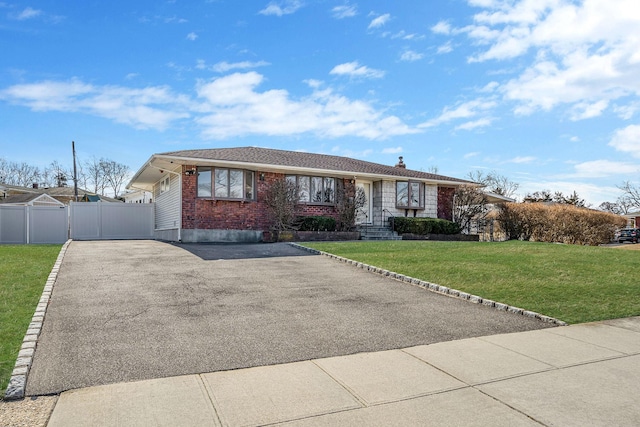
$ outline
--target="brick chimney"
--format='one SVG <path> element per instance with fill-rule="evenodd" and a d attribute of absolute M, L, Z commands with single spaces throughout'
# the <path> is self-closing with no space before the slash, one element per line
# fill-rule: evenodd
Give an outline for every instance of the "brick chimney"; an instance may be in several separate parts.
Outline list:
<path fill-rule="evenodd" d="M 403 157 L 401 156 L 399 156 L 399 160 L 395 167 L 402 168 L 406 169 L 406 165 L 403 161 Z"/>
<path fill-rule="evenodd" d="M 39 188 L 39 184 L 37 183 L 33 183 L 32 186 L 33 189 L 37 189 Z"/>

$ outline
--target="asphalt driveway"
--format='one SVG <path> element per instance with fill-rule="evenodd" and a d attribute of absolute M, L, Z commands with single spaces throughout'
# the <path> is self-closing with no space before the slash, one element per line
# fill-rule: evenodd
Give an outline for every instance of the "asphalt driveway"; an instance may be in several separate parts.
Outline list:
<path fill-rule="evenodd" d="M 282 244 L 230 245 L 176 245 L 153 241 L 74 241 L 68 247 L 51 299 L 26 387 L 26 395 L 52 394 L 70 389 L 95 385 L 274 364 L 357 353 L 392 349 L 472 337 L 550 327 L 546 323 L 440 295 Z"/>

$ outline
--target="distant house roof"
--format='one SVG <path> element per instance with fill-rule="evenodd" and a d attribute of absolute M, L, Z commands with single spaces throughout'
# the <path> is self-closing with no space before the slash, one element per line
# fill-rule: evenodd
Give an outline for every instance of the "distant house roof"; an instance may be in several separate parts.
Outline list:
<path fill-rule="evenodd" d="M 488 192 L 484 192 L 484 193 L 487 198 L 488 203 L 497 203 L 514 202 L 517 200 L 516 199 L 501 195 L 496 193 Z"/>
<path fill-rule="evenodd" d="M 90 202 L 97 202 L 101 201 L 101 196 L 96 194 L 84 194 L 84 196 L 82 198 L 83 201 Z"/>
<path fill-rule="evenodd" d="M 372 178 L 392 177 L 417 179 L 441 183 L 448 183 L 454 186 L 472 182 L 446 176 L 399 167 L 390 166 L 351 158 L 331 155 L 253 147 L 240 147 L 236 148 L 225 148 L 175 151 L 154 154 L 144 166 L 138 171 L 126 188 L 136 188 L 148 189 L 162 177 L 161 170 L 172 170 L 179 165 L 216 165 L 243 168 L 255 168 L 267 171 L 293 171 L 321 173 L 347 177 Z"/>
<path fill-rule="evenodd" d="M 75 200 L 74 187 L 53 187 L 39 188 L 23 187 L 5 184 L 0 184 L 0 198 L 5 193 L 7 197 L 10 195 L 24 195 L 28 194 L 35 195 L 39 195 L 46 194 L 64 204 L 69 204 L 69 202 Z M 97 195 L 84 189 L 78 188 L 78 196 L 81 201 L 85 195 L 96 196 Z M 99 195 L 101 196 L 98 196 L 101 201 L 108 202 L 121 202 L 121 200 Z"/>
<path fill-rule="evenodd" d="M 64 206 L 63 203 L 50 196 L 46 194 L 28 193 L 24 193 L 22 194 L 17 194 L 9 195 L 5 197 L 0 197 L 0 203 L 6 205 L 41 206 Z"/>

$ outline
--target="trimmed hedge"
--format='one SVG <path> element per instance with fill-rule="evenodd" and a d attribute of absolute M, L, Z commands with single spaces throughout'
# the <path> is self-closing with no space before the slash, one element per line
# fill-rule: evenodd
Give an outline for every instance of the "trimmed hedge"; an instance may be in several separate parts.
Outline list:
<path fill-rule="evenodd" d="M 305 216 L 303 217 L 298 217 L 295 222 L 297 231 L 335 231 L 336 227 L 336 221 L 333 217 L 319 216 Z"/>
<path fill-rule="evenodd" d="M 444 219 L 428 218 L 402 217 L 393 217 L 394 230 L 399 234 L 414 234 L 418 235 L 437 234 L 445 234 L 449 235 L 454 234 L 459 234 L 461 230 L 458 224 Z"/>
<path fill-rule="evenodd" d="M 563 204 L 547 205 L 543 203 L 506 203 L 501 206 L 497 218 L 508 239 L 515 239 L 544 242 L 586 245 L 596 245 L 611 242 L 616 229 L 622 227 L 626 224 L 626 219 L 619 215 Z"/>

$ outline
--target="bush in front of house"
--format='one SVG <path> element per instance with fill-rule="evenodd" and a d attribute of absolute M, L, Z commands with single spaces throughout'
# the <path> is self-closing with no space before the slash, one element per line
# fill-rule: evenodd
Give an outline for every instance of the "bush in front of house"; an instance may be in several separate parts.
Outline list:
<path fill-rule="evenodd" d="M 399 234 L 414 234 L 418 235 L 439 234 L 459 234 L 461 230 L 458 224 L 448 220 L 433 218 L 398 217 L 393 217 L 394 230 Z"/>
<path fill-rule="evenodd" d="M 336 231 L 336 221 L 333 217 L 319 216 L 305 216 L 296 218 L 297 231 Z"/>
<path fill-rule="evenodd" d="M 610 213 L 563 204 L 525 203 L 506 203 L 501 206 L 497 218 L 508 239 L 584 245 L 594 245 L 610 242 L 617 228 L 624 227 L 627 221 L 624 217 Z"/>

